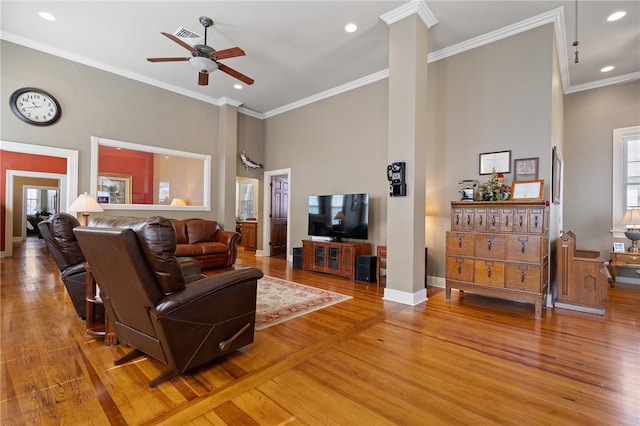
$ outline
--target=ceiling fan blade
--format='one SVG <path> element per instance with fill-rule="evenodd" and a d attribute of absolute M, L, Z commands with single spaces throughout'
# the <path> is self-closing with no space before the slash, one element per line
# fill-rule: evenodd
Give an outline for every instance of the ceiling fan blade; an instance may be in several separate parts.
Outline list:
<path fill-rule="evenodd" d="M 215 56 L 218 60 L 241 56 L 247 55 L 246 54 L 241 48 L 237 47 L 215 51 L 209 54 L 209 56 Z"/>
<path fill-rule="evenodd" d="M 161 32 L 161 34 L 167 37 L 178 44 L 190 51 L 194 51 L 195 49 L 191 46 L 185 42 L 181 40 L 172 34 L 167 33 L 165 32 Z"/>
<path fill-rule="evenodd" d="M 182 61 L 188 61 L 192 58 L 188 57 L 172 57 L 170 58 L 148 58 L 146 59 L 150 62 L 163 62 Z"/>
<path fill-rule="evenodd" d="M 219 70 L 226 73 L 231 76 L 243 82 L 248 85 L 252 85 L 254 82 L 254 80 L 247 76 L 223 64 L 219 63 L 218 64 L 218 70 Z"/>
<path fill-rule="evenodd" d="M 198 85 L 204 86 L 208 85 L 209 78 L 209 74 L 200 72 L 198 75 Z"/>

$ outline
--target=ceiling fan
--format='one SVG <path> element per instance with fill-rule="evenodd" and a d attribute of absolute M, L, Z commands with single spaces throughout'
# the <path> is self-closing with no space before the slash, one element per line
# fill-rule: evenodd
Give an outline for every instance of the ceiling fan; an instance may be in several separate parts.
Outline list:
<path fill-rule="evenodd" d="M 247 76 L 219 62 L 219 60 L 240 56 L 244 56 L 245 52 L 240 47 L 235 47 L 218 51 L 207 45 L 207 28 L 213 25 L 213 19 L 203 16 L 198 19 L 205 29 L 204 44 L 199 44 L 192 46 L 172 34 L 162 32 L 162 34 L 191 52 L 191 57 L 150 58 L 146 59 L 151 62 L 165 62 L 188 61 L 192 66 L 198 70 L 198 85 L 207 86 L 209 79 L 209 73 L 219 70 L 249 85 L 253 84 L 254 80 Z"/>

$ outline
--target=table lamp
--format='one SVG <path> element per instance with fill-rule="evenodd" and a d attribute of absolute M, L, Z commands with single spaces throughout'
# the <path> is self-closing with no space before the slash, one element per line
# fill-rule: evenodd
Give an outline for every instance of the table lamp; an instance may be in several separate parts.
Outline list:
<path fill-rule="evenodd" d="M 640 209 L 627 209 L 622 219 L 618 224 L 624 227 L 625 232 L 625 236 L 630 240 L 632 244 L 627 250 L 627 252 L 634 253 L 639 253 L 638 245 L 637 241 L 640 240 Z"/>
<path fill-rule="evenodd" d="M 75 212 L 82 212 L 85 222 L 84 226 L 88 226 L 88 221 L 89 213 L 100 212 L 104 211 L 97 202 L 95 198 L 86 192 L 78 196 L 78 197 L 67 210 Z"/>

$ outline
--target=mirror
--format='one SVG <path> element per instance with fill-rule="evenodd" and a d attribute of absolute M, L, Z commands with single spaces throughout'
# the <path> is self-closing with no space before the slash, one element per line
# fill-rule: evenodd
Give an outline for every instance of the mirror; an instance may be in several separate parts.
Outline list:
<path fill-rule="evenodd" d="M 91 193 L 104 210 L 114 209 L 121 210 L 165 210 L 172 209 L 181 210 L 210 211 L 211 156 L 125 142 L 95 137 L 91 137 Z"/>

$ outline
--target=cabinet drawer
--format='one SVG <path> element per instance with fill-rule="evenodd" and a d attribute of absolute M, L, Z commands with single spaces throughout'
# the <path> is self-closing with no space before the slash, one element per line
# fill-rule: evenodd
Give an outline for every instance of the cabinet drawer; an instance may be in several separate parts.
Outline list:
<path fill-rule="evenodd" d="M 538 293 L 542 292 L 542 284 L 547 279 L 543 275 L 543 271 L 546 272 L 540 265 L 516 264 L 507 264 L 506 271 L 506 288 Z"/>
<path fill-rule="evenodd" d="M 543 208 L 531 208 L 529 218 L 529 233 L 542 234 L 545 228 L 545 217 Z"/>
<path fill-rule="evenodd" d="M 501 216 L 500 229 L 501 232 L 512 232 L 514 228 L 514 209 L 510 208 L 503 208 L 501 212 Z"/>
<path fill-rule="evenodd" d="M 528 213 L 528 209 L 524 208 L 515 208 L 513 222 L 514 220 L 514 228 L 515 232 L 520 233 L 528 233 L 528 221 L 529 217 Z"/>
<path fill-rule="evenodd" d="M 487 209 L 485 208 L 476 208 L 474 214 L 474 230 L 477 231 L 486 231 L 487 227 Z"/>
<path fill-rule="evenodd" d="M 511 261 L 537 263 L 541 263 L 544 262 L 548 252 L 547 239 L 538 235 L 507 235 L 507 254 L 506 259 Z"/>
<path fill-rule="evenodd" d="M 506 247 L 506 235 L 486 234 L 476 234 L 475 239 L 475 256 L 482 258 L 505 259 Z"/>
<path fill-rule="evenodd" d="M 453 256 L 448 256 L 446 266 L 446 278 L 459 281 L 473 282 L 473 259 L 462 258 Z"/>
<path fill-rule="evenodd" d="M 504 287 L 505 279 L 505 266 L 504 262 L 485 260 L 474 260 L 474 282 L 478 284 L 499 287 Z"/>
<path fill-rule="evenodd" d="M 448 255 L 463 256 L 473 256 L 474 244 L 474 233 L 454 232 L 449 231 L 446 235 L 446 252 Z"/>
<path fill-rule="evenodd" d="M 500 213 L 501 209 L 497 208 L 487 208 L 487 231 L 496 232 L 500 230 Z"/>

